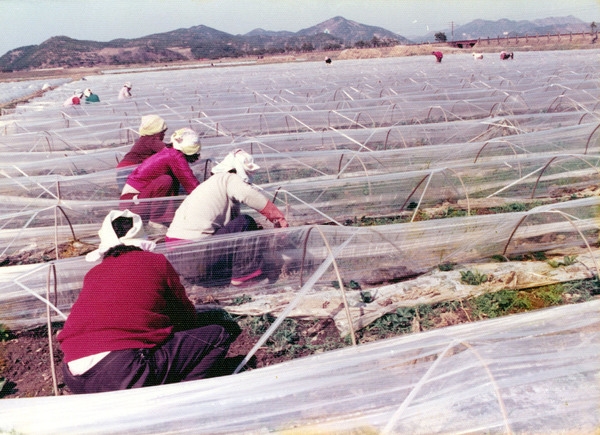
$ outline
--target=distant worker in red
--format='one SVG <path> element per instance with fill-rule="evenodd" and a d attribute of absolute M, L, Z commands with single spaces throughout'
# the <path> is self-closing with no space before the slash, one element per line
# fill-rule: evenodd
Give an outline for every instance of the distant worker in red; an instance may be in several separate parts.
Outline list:
<path fill-rule="evenodd" d="M 65 107 L 76 105 L 80 105 L 81 104 L 81 100 L 83 97 L 83 92 L 79 89 L 75 91 L 73 95 L 68 98 L 63 104 L 64 108 Z"/>
<path fill-rule="evenodd" d="M 156 245 L 145 238 L 141 217 L 127 210 L 113 210 L 106 217 L 99 232 L 100 247 L 86 256 L 87 261 L 103 260 L 85 274 L 82 289 L 62 329 L 57 337 L 64 355 L 63 375 L 65 382 L 73 394 L 106 392 L 208 378 L 230 373 L 223 372 L 225 358 L 230 345 L 240 332 L 236 322 L 218 321 L 206 322 L 199 318 L 194 305 L 189 299 L 176 271 L 164 255 L 151 252 Z"/>
<path fill-rule="evenodd" d="M 144 222 L 148 222 L 148 233 L 166 233 L 167 227 L 172 220 L 175 210 L 175 205 L 163 201 L 157 202 L 139 201 L 143 199 L 168 197 L 178 195 L 180 186 L 189 194 L 200 184 L 189 165 L 198 160 L 201 147 L 197 133 L 189 128 L 183 128 L 174 132 L 171 137 L 172 147 L 166 147 L 145 160 L 128 176 L 127 181 L 121 193 L 120 200 L 124 201 L 120 208 L 128 208 L 141 216 Z"/>
<path fill-rule="evenodd" d="M 431 54 L 435 56 L 438 63 L 441 63 L 443 58 L 443 53 L 440 51 L 433 51 Z"/>
<path fill-rule="evenodd" d="M 500 58 L 501 60 L 514 59 L 514 54 L 513 52 L 509 52 L 501 51 L 500 56 Z"/>

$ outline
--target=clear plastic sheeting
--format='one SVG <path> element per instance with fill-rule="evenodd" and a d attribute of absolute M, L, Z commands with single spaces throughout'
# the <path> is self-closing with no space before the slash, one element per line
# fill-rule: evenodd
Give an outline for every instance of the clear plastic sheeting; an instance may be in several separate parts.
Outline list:
<path fill-rule="evenodd" d="M 578 191 L 580 196 L 596 195 L 600 175 L 600 156 L 577 154 L 526 154 L 517 158 L 482 158 L 475 163 L 466 159 L 445 162 L 447 166 L 429 167 L 421 161 L 422 156 L 417 150 L 412 157 L 403 150 L 355 154 L 336 151 L 323 152 L 314 158 L 310 153 L 278 155 L 274 154 L 258 159 L 262 170 L 255 181 L 260 189 L 284 211 L 287 220 L 294 226 L 329 223 L 344 224 L 358 222 L 362 217 L 403 216 L 410 220 L 418 219 L 422 211 L 451 214 L 452 210 L 463 210 L 467 215 L 474 214 L 477 204 L 499 207 L 513 203 L 523 204 L 538 200 L 547 202 L 554 197 L 567 197 Z M 133 201 L 119 202 L 118 178 L 124 181 L 126 174 L 109 169 L 78 175 L 53 175 L 6 178 L 0 181 L 0 197 L 4 205 L 4 213 L 0 215 L 0 229 L 0 240 L 7 240 L 2 252 L 11 253 L 32 242 L 27 240 L 30 234 L 40 243 L 64 243 L 74 239 L 87 238 L 88 233 L 79 231 L 78 225 L 99 222 L 111 209 L 130 206 Z M 205 160 L 191 166 L 198 180 L 205 180 L 214 162 Z M 142 200 L 148 206 L 159 203 L 170 204 L 175 209 L 185 196 Z M 62 159 L 64 165 L 72 165 L 76 169 L 82 156 Z M 343 167 L 347 171 L 344 177 L 332 174 L 332 167 Z M 86 162 L 102 164 L 103 160 L 90 157 Z M 55 239 L 56 232 L 72 237 Z M 54 228 L 69 225 L 71 231 Z M 38 233 L 28 233 L 26 229 L 37 228 Z M 435 211 L 441 205 L 447 208 Z M 493 147 L 486 149 L 493 154 Z"/>
<path fill-rule="evenodd" d="M 527 195 L 553 195 L 549 187 L 597 179 L 600 138 L 599 97 L 596 63 L 597 49 L 551 53 L 537 52 L 519 53 L 519 63 L 494 60 L 474 64 L 466 54 L 448 57 L 443 72 L 424 63 L 424 57 L 343 61 L 332 68 L 318 63 L 247 66 L 243 68 L 201 68 L 185 70 L 129 72 L 126 78 L 134 84 L 134 98 L 125 102 L 117 99 L 123 76 L 112 74 L 87 77 L 86 81 L 68 83 L 0 118 L 0 148 L 8 156 L 0 164 L 0 194 L 46 198 L 45 193 L 59 197 L 56 185 L 60 182 L 61 200 L 108 198 L 118 195 L 115 166 L 136 139 L 140 116 L 153 113 L 164 117 L 171 131 L 186 126 L 194 128 L 202 136 L 202 158 L 215 162 L 236 146 L 251 152 L 262 167 L 255 182 L 276 189 L 275 183 L 318 178 L 374 177 L 391 173 L 403 175 L 386 182 L 405 185 L 404 203 L 412 189 L 432 188 L 422 198 L 430 203 L 449 199 L 501 194 L 515 198 Z M 64 108 L 61 102 L 77 88 L 90 87 L 102 97 L 100 103 Z M 433 187 L 435 183 L 448 185 L 443 193 Z M 378 180 L 357 179 L 357 183 L 377 184 Z M 361 189 L 350 185 L 348 192 L 358 194 Z M 475 186 L 483 179 L 488 190 Z"/>
<path fill-rule="evenodd" d="M 574 227 L 565 216 L 543 212 L 479 216 L 477 207 L 497 208 L 526 205 L 598 195 L 600 130 L 597 50 L 519 53 L 519 63 L 494 60 L 474 64 L 468 55 L 449 56 L 441 69 L 419 57 L 342 61 L 332 67 L 317 63 L 127 72 L 127 80 L 134 84 L 134 97 L 126 102 L 116 99 L 125 75 L 104 74 L 65 84 L 18 108 L 0 119 L 0 147 L 7 158 L 0 161 L 0 243 L 2 257 L 17 256 L 35 249 L 51 253 L 68 243 L 96 243 L 97 228 L 108 211 L 130 203 L 120 204 L 118 184 L 127 175 L 114 168 L 136 138 L 140 117 L 153 112 L 165 118 L 170 130 L 191 125 L 202 136 L 202 160 L 192 166 L 199 181 L 206 177 L 212 164 L 236 146 L 251 152 L 262 167 L 254 180 L 258 187 L 282 209 L 293 228 L 279 233 L 287 235 L 288 246 L 279 246 L 284 267 L 299 267 L 305 279 L 310 264 L 317 266 L 326 256 L 320 236 L 337 246 L 353 238 L 341 257 L 359 257 L 362 252 L 386 252 L 372 255 L 386 267 L 402 261 L 402 277 L 430 269 L 443 261 L 471 261 L 510 250 L 518 252 L 582 246 L 597 239 L 596 206 L 571 200 L 577 223 Z M 403 219 L 411 224 L 383 225 L 370 230 L 326 228 L 321 236 L 311 226 L 325 224 L 359 224 L 364 217 Z M 100 103 L 65 108 L 61 105 L 65 97 L 86 86 L 102 97 Z M 168 252 L 172 257 L 190 250 L 200 256 L 214 241 L 205 241 Z M 169 203 L 176 208 L 184 195 L 141 201 L 146 204 Z M 364 271 L 375 268 L 366 260 L 360 265 L 353 259 L 348 270 Z M 464 213 L 465 217 L 417 223 L 430 215 L 446 218 Z M 535 233 L 519 245 L 524 229 Z M 270 225 L 254 212 L 245 210 L 270 229 Z"/>
<path fill-rule="evenodd" d="M 72 80 L 61 78 L 59 79 L 52 79 L 28 81 L 4 82 L 0 83 L 0 104 L 9 102 L 38 93 L 49 87 L 58 87 Z"/>
<path fill-rule="evenodd" d="M 423 212 L 452 214 L 452 210 L 461 210 L 468 215 L 476 214 L 476 208 L 485 205 L 497 208 L 515 203 L 549 202 L 552 197 L 568 197 L 575 192 L 580 196 L 594 195 L 597 190 L 599 156 L 557 155 L 551 158 L 523 158 L 513 165 L 491 162 L 417 171 L 397 172 L 368 176 L 358 173 L 351 177 L 324 176 L 262 184 L 258 187 L 281 208 L 292 225 L 335 223 L 342 224 L 358 222 L 364 217 L 403 216 L 410 220 L 419 219 Z M 116 179 L 127 176 L 110 170 L 78 176 L 66 176 L 20 177 L 8 183 L 0 183 L 0 192 L 4 208 L 0 220 L 0 227 L 11 232 L 0 232 L 0 239 L 10 240 L 3 250 L 9 252 L 28 242 L 26 228 L 47 229 L 34 234 L 39 242 L 54 242 L 55 227 L 70 225 L 73 232 L 58 230 L 70 237 L 58 239 L 60 243 L 87 236 L 79 231 L 76 226 L 99 221 L 111 209 L 132 205 L 132 201 L 120 202 Z M 161 203 L 176 207 L 185 197 L 147 199 L 141 202 L 149 205 Z M 203 180 L 209 169 L 204 165 L 195 165 L 193 170 L 199 180 Z M 281 173 L 290 173 L 282 165 L 274 168 Z"/>
<path fill-rule="evenodd" d="M 114 120 L 104 123 L 100 119 L 90 126 L 81 126 L 77 123 L 66 131 L 65 124 L 69 126 L 69 121 L 61 119 L 51 120 L 46 120 L 47 125 L 42 126 L 43 130 L 32 132 L 13 134 L 9 136 L 0 136 L 0 151 L 15 152 L 25 152 L 32 153 L 31 158 L 41 153 L 42 158 L 49 153 L 57 153 L 62 154 L 76 152 L 88 152 L 100 148 L 107 148 L 130 144 L 138 137 L 135 131 L 121 121 Z"/>
<path fill-rule="evenodd" d="M 163 116 L 172 129 L 190 125 L 205 138 L 218 138 L 221 145 L 249 137 L 343 129 L 365 129 L 404 125 L 421 126 L 425 124 L 450 124 L 454 122 L 536 113 L 578 112 L 581 116 L 595 111 L 598 100 L 597 87 L 594 83 L 597 59 L 595 50 L 544 53 L 538 52 L 520 53 L 519 63 L 502 64 L 497 59 L 474 66 L 467 55 L 450 56 L 443 64 L 443 73 L 426 62 L 424 56 L 390 59 L 343 61 L 332 68 L 313 62 L 277 65 L 258 65 L 241 68 L 209 68 L 175 71 L 161 71 L 126 74 L 134 86 L 134 98 L 125 102 L 116 99 L 124 76 L 108 74 L 88 77 L 86 82 L 74 82 L 47 93 L 29 104 L 20 106 L 0 123 L 6 134 L 84 127 L 115 120 L 124 128 L 133 126 L 142 114 L 153 113 Z M 101 97 L 100 104 L 62 108 L 62 102 L 77 87 L 90 87 Z"/>
<path fill-rule="evenodd" d="M 239 289 L 225 285 L 209 273 L 213 260 L 224 252 L 235 253 L 240 262 L 263 254 L 263 270 L 271 281 L 267 284 L 242 291 L 249 296 L 295 294 L 310 282 L 309 294 L 330 291 L 341 276 L 343 283 L 354 281 L 373 292 L 386 284 L 413 279 L 445 263 L 481 262 L 494 256 L 505 256 L 550 251 L 590 254 L 598 239 L 597 211 L 600 206 L 599 196 L 538 207 L 527 212 L 520 212 L 430 220 L 390 225 L 362 227 L 328 226 L 302 226 L 283 229 L 269 229 L 232 235 L 214 236 L 204 240 L 171 247 L 159 243 L 157 251 L 164 253 L 184 280 L 187 292 L 200 303 L 207 294 L 213 294 L 225 305 L 239 294 Z M 0 302 L 3 307 L 2 322 L 11 328 L 44 324 L 46 316 L 44 301 L 48 291 L 52 291 L 51 300 L 61 313 L 68 313 L 90 266 L 82 256 L 41 265 L 30 265 L 31 271 L 15 277 L 10 268 L 0 268 Z M 434 297 L 435 289 L 423 290 L 421 294 L 405 294 L 400 287 L 396 299 L 422 303 L 440 302 Z M 598 274 L 598 259 L 596 249 L 583 263 L 588 273 L 586 279 Z M 88 223 L 79 229 L 88 231 L 87 243 L 98 244 L 96 229 Z M 462 298 L 467 295 L 449 292 L 443 299 Z M 334 261 L 339 277 L 332 265 Z"/>
<path fill-rule="evenodd" d="M 467 53 L 448 56 L 440 66 L 426 56 L 340 61 L 328 66 L 321 62 L 129 71 L 108 73 L 65 84 L 0 116 L 0 256 L 16 265 L 0 267 L 0 321 L 11 329 L 45 324 L 49 306 L 53 321 L 66 318 L 79 293 L 86 272 L 93 266 L 82 257 L 62 258 L 61 250 L 78 245 L 97 246 L 100 223 L 110 210 L 135 204 L 120 202 L 118 184 L 127 174 L 114 168 L 137 138 L 140 117 L 151 113 L 165 118 L 170 132 L 191 126 L 202 138 L 202 159 L 191 166 L 200 182 L 232 148 L 248 150 L 261 167 L 253 183 L 282 210 L 291 228 L 276 229 L 254 210 L 242 209 L 266 229 L 232 236 L 218 236 L 172 247 L 153 237 L 179 273 L 190 297 L 200 307 L 209 309 L 216 293 L 221 308 L 248 313 L 269 305 L 281 317 L 304 316 L 312 301 L 346 290 L 350 305 L 347 319 L 340 303 L 327 312 L 322 301 L 307 315 L 333 317 L 342 334 L 386 312 L 367 309 L 350 282 L 393 301 L 387 308 L 451 300 L 476 292 L 531 285 L 523 276 L 547 283 L 563 279 L 597 278 L 599 266 L 600 94 L 597 49 L 576 51 L 519 53 L 513 63 L 491 58 L 475 64 Z M 4 400 L 0 409 L 0 432 L 33 433 L 408 433 L 415 434 L 456 433 L 593 434 L 600 425 L 599 303 L 595 301 L 437 330 L 336 351 L 226 377 L 160 387 L 87 396 Z M 577 263 L 550 274 L 547 263 L 515 272 L 518 283 L 493 270 L 496 280 L 477 288 L 441 287 L 437 268 L 444 263 L 473 267 L 490 268 L 490 258 L 542 252 L 557 256 L 576 255 Z M 262 255 L 268 284 L 241 290 L 255 302 L 231 303 L 241 289 L 215 283 L 210 266 L 219 251 L 247 258 Z M 62 103 L 75 89 L 88 87 L 100 96 L 101 102 L 63 108 Z M 140 200 L 141 206 L 178 205 L 186 196 Z M 116 97 L 125 80 L 133 83 L 133 99 L 121 102 Z M 39 252 L 41 264 L 26 264 L 28 255 Z"/>
<path fill-rule="evenodd" d="M 564 433 L 595 434 L 600 424 L 600 300 L 430 331 L 325 353 L 230 376 L 164 386 L 82 396 L 64 396 L 49 398 L 3 399 L 0 409 L 0 432 L 29 434 L 173 434 L 177 433 L 222 434 L 309 433 L 313 434 L 370 433 L 386 434 L 511 433 L 542 435 Z"/>

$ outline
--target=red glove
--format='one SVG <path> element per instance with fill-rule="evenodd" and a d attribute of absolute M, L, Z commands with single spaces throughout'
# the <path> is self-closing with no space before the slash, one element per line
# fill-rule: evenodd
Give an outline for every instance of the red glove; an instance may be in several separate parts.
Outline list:
<path fill-rule="evenodd" d="M 276 228 L 285 228 L 289 226 L 284 216 L 280 210 L 270 201 L 268 201 L 266 206 L 259 212 L 269 220 L 269 221 L 273 223 Z"/>

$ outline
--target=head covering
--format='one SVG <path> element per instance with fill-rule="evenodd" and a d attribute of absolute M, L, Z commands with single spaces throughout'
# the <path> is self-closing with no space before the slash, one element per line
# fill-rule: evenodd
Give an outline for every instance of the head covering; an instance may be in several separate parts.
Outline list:
<path fill-rule="evenodd" d="M 178 150 L 187 155 L 192 155 L 196 154 L 200 151 L 201 147 L 198 135 L 195 131 L 190 128 L 183 128 L 174 132 L 171 137 L 171 140 L 173 148 Z"/>
<path fill-rule="evenodd" d="M 92 262 L 99 260 L 102 256 L 105 253 L 111 248 L 118 245 L 136 246 L 148 251 L 152 251 L 156 247 L 156 243 L 146 239 L 146 235 L 143 228 L 142 220 L 140 216 L 128 210 L 112 210 L 105 218 L 101 227 L 98 233 L 100 237 L 100 244 L 98 248 L 86 255 L 86 260 Z M 133 227 L 123 236 L 119 239 L 112 226 L 112 221 L 120 217 L 126 217 L 133 218 Z"/>
<path fill-rule="evenodd" d="M 228 154 L 223 161 L 211 169 L 213 173 L 229 172 L 233 169 L 235 169 L 238 176 L 239 176 L 246 182 L 251 182 L 252 174 L 261 167 L 254 163 L 253 156 L 241 149 L 236 149 Z"/>
<path fill-rule="evenodd" d="M 91 89 L 89 88 L 88 88 L 84 90 L 84 94 L 86 97 L 91 95 L 92 93 Z"/>
<path fill-rule="evenodd" d="M 156 115 L 146 115 L 141 117 L 141 123 L 139 129 L 139 134 L 142 136 L 148 136 L 156 134 L 167 130 L 167 125 L 165 121 L 160 117 Z"/>
<path fill-rule="evenodd" d="M 124 84 L 124 88 L 125 87 L 129 89 L 133 88 L 132 87 L 132 84 L 129 82 L 127 82 Z"/>

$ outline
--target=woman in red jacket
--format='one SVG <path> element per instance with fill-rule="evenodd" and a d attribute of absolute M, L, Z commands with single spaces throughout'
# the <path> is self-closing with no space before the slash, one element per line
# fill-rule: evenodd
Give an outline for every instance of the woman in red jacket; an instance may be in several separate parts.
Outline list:
<path fill-rule="evenodd" d="M 142 116 L 139 131 L 140 137 L 134 144 L 131 149 L 118 164 L 117 168 L 125 167 L 140 164 L 147 158 L 163 149 L 166 145 L 163 141 L 167 128 L 167 124 L 162 118 L 157 115 Z"/>
<path fill-rule="evenodd" d="M 140 200 L 173 196 L 178 195 L 180 184 L 189 195 L 199 184 L 189 165 L 199 159 L 200 144 L 198 136 L 191 128 L 183 128 L 178 130 L 171 136 L 172 146 L 164 149 L 148 158 L 129 175 L 120 197 L 122 210 L 128 208 L 141 216 L 144 222 L 148 222 L 149 230 L 153 232 L 164 234 L 174 215 L 175 207 L 170 202 L 160 201 L 149 202 Z"/>
<path fill-rule="evenodd" d="M 141 118 L 139 130 L 140 137 L 136 141 L 130 150 L 117 165 L 117 181 L 119 190 L 122 191 L 127 177 L 133 169 L 133 166 L 140 164 L 149 157 L 157 153 L 166 147 L 166 144 L 163 142 L 167 128 L 166 122 L 159 115 L 146 115 Z"/>
<path fill-rule="evenodd" d="M 99 248 L 85 258 L 93 262 L 102 256 L 103 260 L 86 274 L 82 289 L 61 331 L 57 337 L 64 355 L 63 373 L 65 382 L 73 393 L 92 393 L 150 386 L 205 378 L 225 374 L 220 369 L 231 343 L 239 333 L 239 327 L 233 321 L 201 326 L 195 309 L 171 264 L 163 255 L 150 252 L 156 244 L 145 240 L 141 218 L 128 210 L 120 211 L 114 210 L 106 217 L 99 232 L 101 242 Z"/>

